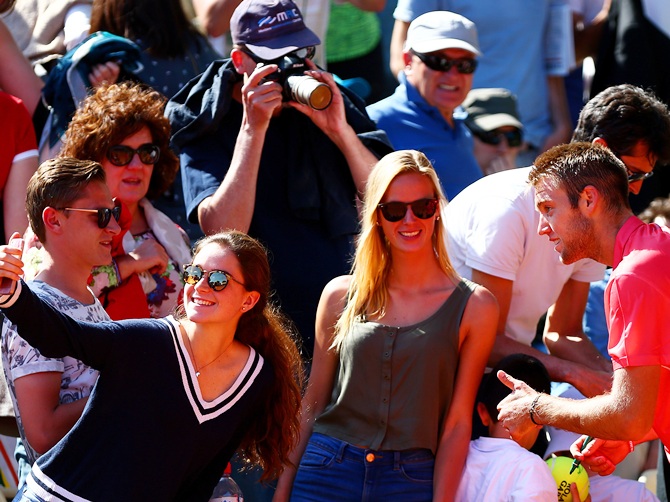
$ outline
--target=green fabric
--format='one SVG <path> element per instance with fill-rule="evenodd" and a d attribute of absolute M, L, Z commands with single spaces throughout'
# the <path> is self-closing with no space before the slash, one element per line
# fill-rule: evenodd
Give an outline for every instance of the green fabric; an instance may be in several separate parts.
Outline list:
<path fill-rule="evenodd" d="M 349 3 L 337 3 L 331 0 L 331 8 L 326 40 L 326 48 L 327 62 L 336 63 L 356 58 L 365 55 L 375 48 L 381 37 L 380 21 L 376 13 L 363 11 Z"/>

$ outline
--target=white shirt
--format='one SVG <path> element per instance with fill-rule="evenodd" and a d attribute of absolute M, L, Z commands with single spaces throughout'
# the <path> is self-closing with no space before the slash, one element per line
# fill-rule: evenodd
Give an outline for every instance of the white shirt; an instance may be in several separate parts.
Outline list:
<path fill-rule="evenodd" d="M 570 265 L 563 264 L 549 239 L 538 234 L 539 214 L 535 209 L 534 190 L 527 181 L 530 168 L 518 168 L 489 175 L 470 185 L 455 197 L 443 211 L 443 219 L 446 225 L 448 253 L 453 266 L 461 276 L 471 279 L 473 269 L 514 282 L 512 298 L 507 319 L 506 334 L 516 341 L 530 345 L 534 337 L 539 319 L 558 298 L 563 287 L 569 279 L 585 282 L 592 282 L 602 278 L 606 266 L 589 259 L 582 260 Z"/>

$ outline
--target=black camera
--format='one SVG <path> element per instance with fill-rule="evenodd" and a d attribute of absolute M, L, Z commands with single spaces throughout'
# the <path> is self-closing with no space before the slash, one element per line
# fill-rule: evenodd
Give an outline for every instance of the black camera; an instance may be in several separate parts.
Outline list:
<path fill-rule="evenodd" d="M 270 62 L 278 66 L 278 70 L 264 79 L 278 82 L 283 88 L 283 97 L 285 101 L 293 100 L 299 103 L 307 105 L 316 110 L 322 110 L 328 107 L 332 100 L 332 91 L 328 85 L 304 74 L 308 68 L 305 62 L 305 58 L 297 54 L 301 51 L 298 50 Z"/>

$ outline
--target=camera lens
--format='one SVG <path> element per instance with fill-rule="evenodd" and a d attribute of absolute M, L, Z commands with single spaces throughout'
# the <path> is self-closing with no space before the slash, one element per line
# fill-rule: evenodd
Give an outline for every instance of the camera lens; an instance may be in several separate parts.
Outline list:
<path fill-rule="evenodd" d="M 328 107 L 332 100 L 332 91 L 328 85 L 313 78 L 307 75 L 301 75 L 297 76 L 291 76 L 287 78 L 287 83 L 291 91 L 291 96 L 294 101 L 307 105 L 316 110 L 322 110 Z"/>

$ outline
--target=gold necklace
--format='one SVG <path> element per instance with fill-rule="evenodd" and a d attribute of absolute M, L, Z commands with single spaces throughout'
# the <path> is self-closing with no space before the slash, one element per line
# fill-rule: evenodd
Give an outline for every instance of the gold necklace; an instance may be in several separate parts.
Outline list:
<path fill-rule="evenodd" d="M 213 363 L 221 357 L 233 343 L 234 339 L 212 360 L 206 364 L 200 367 L 198 366 L 196 358 L 190 340 L 190 339 L 184 330 L 183 334 L 186 339 L 189 346 L 190 351 L 192 355 L 192 360 L 195 367 L 195 373 L 197 378 L 199 378 L 202 370 L 208 366 Z"/>

